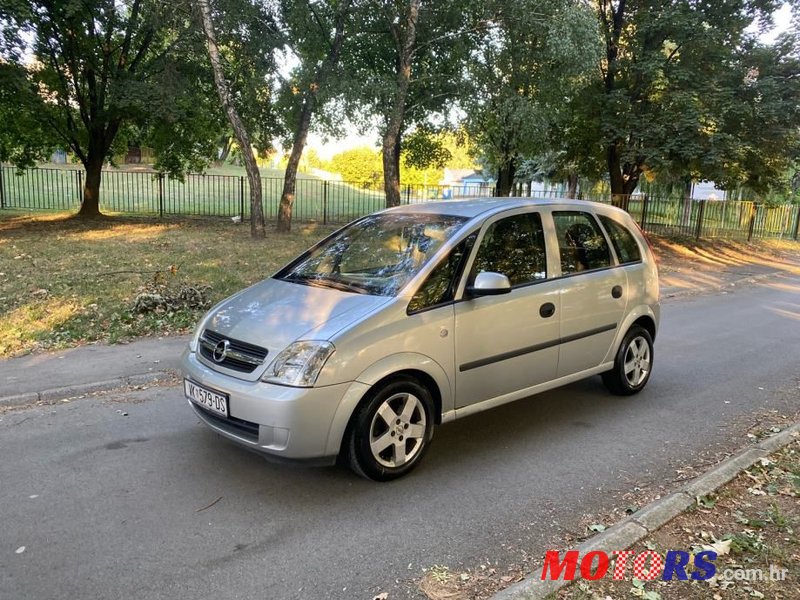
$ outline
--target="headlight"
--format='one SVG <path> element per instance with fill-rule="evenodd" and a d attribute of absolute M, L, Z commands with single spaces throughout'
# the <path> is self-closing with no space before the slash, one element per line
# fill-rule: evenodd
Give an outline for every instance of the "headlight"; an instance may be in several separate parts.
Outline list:
<path fill-rule="evenodd" d="M 197 352 L 198 347 L 198 343 L 199 337 L 205 325 L 206 317 L 204 316 L 200 321 L 193 332 L 189 341 L 189 350 L 193 353 Z"/>
<path fill-rule="evenodd" d="M 262 381 L 297 387 L 312 387 L 316 381 L 321 370 L 327 360 L 334 351 L 334 347 L 331 343 L 322 341 L 300 341 L 292 344 L 280 353 L 273 361 L 262 378 Z"/>

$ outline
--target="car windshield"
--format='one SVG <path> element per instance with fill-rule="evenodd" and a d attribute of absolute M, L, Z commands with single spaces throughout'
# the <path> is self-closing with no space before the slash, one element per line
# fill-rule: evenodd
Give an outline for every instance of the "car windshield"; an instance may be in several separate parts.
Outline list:
<path fill-rule="evenodd" d="M 463 217 L 435 214 L 383 213 L 369 216 L 355 222 L 300 257 L 275 275 L 277 279 L 309 285 L 328 287 L 354 292 L 375 295 L 393 296 L 424 266 L 436 252 L 460 227 L 467 220 Z"/>

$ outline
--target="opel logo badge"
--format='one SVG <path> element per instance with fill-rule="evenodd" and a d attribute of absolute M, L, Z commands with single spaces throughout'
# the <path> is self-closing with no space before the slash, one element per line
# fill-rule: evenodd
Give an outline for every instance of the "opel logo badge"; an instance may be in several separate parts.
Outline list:
<path fill-rule="evenodd" d="M 227 355 L 230 344 L 228 340 L 223 340 L 219 342 L 214 348 L 212 356 L 214 361 L 218 363 L 222 363 L 225 359 Z"/>

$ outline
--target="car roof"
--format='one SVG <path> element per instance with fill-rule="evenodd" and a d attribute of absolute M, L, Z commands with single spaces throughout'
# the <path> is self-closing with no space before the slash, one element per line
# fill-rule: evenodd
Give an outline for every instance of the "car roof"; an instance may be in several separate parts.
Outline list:
<path fill-rule="evenodd" d="M 622 211 L 609 205 L 595 202 L 563 198 L 538 199 L 521 197 L 485 197 L 478 198 L 447 200 L 438 200 L 415 204 L 403 205 L 386 210 L 392 212 L 410 214 L 441 214 L 465 217 L 470 219 L 480 216 L 485 216 L 517 208 L 555 206 L 568 206 L 596 212 L 600 209 L 602 211 Z"/>

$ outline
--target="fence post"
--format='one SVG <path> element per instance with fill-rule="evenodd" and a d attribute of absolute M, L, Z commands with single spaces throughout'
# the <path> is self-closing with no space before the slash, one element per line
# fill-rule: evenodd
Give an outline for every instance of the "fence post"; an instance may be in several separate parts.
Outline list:
<path fill-rule="evenodd" d="M 163 218 L 164 208 L 164 192 L 163 181 L 164 177 L 163 173 L 158 172 L 158 184 L 159 206 L 159 214 L 160 218 Z"/>
<path fill-rule="evenodd" d="M 754 203 L 751 209 L 751 216 L 749 224 L 748 233 L 748 241 L 751 241 L 753 236 L 755 224 L 756 214 L 759 207 Z"/>
<path fill-rule="evenodd" d="M 793 236 L 794 240 L 798 240 L 798 235 L 800 232 L 800 204 L 798 204 L 796 208 L 797 208 L 796 212 L 797 212 L 795 223 L 794 232 Z"/>
<path fill-rule="evenodd" d="M 411 189 L 411 185 L 409 183 L 406 188 L 406 203 L 407 205 L 410 204 Z"/>
<path fill-rule="evenodd" d="M 327 224 L 328 200 L 328 190 L 329 192 L 328 184 L 328 180 L 324 180 L 323 185 L 323 225 Z"/>
<path fill-rule="evenodd" d="M 244 216 L 245 206 L 244 202 L 245 194 L 244 190 L 245 184 L 243 175 L 239 177 L 240 189 L 240 218 L 241 222 L 244 222 Z"/>
<path fill-rule="evenodd" d="M 3 168 L 1 163 L 0 166 L 0 209 L 5 209 L 5 194 L 4 185 Z"/>
<path fill-rule="evenodd" d="M 695 239 L 699 240 L 701 236 L 705 209 L 706 200 L 700 200 L 699 210 L 698 215 L 698 220 L 695 235 Z"/>
<path fill-rule="evenodd" d="M 644 194 L 643 198 L 641 219 L 640 226 L 641 230 L 646 232 L 646 224 L 647 212 L 649 200 L 649 194 Z"/>
<path fill-rule="evenodd" d="M 79 169 L 80 170 L 76 170 L 77 188 L 77 195 L 78 205 L 81 206 L 83 201 L 83 171 Z"/>

